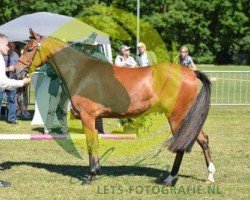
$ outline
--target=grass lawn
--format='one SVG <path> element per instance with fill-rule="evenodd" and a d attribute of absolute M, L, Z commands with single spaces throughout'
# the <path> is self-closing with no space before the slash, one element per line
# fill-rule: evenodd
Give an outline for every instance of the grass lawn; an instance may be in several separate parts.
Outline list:
<path fill-rule="evenodd" d="M 100 149 L 102 173 L 92 185 L 84 186 L 80 184 L 88 170 L 88 159 L 86 151 L 82 150 L 78 152 L 80 156 L 75 156 L 69 140 L 65 141 L 26 141 L 2 140 L 0 148 L 0 166 L 2 170 L 0 179 L 11 181 L 13 186 L 9 188 L 1 188 L 0 199 L 123 199 L 249 199 L 250 177 L 249 159 L 250 123 L 250 107 L 237 106 L 231 107 L 217 107 L 213 105 L 204 129 L 210 137 L 210 146 L 217 171 L 215 175 L 216 184 L 212 188 L 203 181 L 207 178 L 207 171 L 200 147 L 196 144 L 190 154 L 185 155 L 181 168 L 179 179 L 175 187 L 166 188 L 161 185 L 162 180 L 170 171 L 173 163 L 174 155 L 161 147 L 161 142 L 169 136 L 169 128 L 167 124 L 163 125 L 149 135 L 132 141 L 125 141 L 119 140 L 113 141 L 100 139 Z M 37 130 L 32 130 L 28 122 L 22 120 L 18 126 L 10 126 L 0 120 L 0 133 L 6 132 L 13 133 L 36 132 Z"/>

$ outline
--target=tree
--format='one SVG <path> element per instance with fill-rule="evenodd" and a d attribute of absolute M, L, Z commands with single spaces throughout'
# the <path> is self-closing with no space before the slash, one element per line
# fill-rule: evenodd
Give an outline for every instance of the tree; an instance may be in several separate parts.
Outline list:
<path fill-rule="evenodd" d="M 210 0 L 206 1 L 202 0 L 143 0 L 141 3 L 141 18 L 150 23 L 158 32 L 161 36 L 169 50 L 172 50 L 173 42 L 178 49 L 182 45 L 186 44 L 189 48 L 192 55 L 197 63 L 213 63 L 226 64 L 242 60 L 242 55 L 245 55 L 245 64 L 250 63 L 250 0 Z M 75 17 L 95 14 L 84 9 L 95 4 L 97 4 L 116 7 L 132 13 L 136 14 L 136 0 L 67 0 L 62 1 L 44 0 L 28 0 L 24 1 L 18 0 L 2 0 L 0 3 L 0 24 L 4 23 L 24 14 L 28 14 L 33 12 L 44 11 L 62 14 Z M 135 44 L 135 37 L 132 37 L 131 44 Z M 102 18 L 106 20 L 107 18 Z"/>

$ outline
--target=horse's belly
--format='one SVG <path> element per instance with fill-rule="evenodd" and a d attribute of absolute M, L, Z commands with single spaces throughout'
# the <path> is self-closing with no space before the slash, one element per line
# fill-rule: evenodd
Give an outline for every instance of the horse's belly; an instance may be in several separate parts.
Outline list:
<path fill-rule="evenodd" d="M 126 117 L 135 117 L 143 114 L 150 110 L 151 110 L 152 106 L 156 105 L 157 99 L 157 97 L 152 95 L 148 98 L 144 99 L 131 99 L 131 102 L 127 111 L 125 112 L 116 112 L 108 109 L 106 110 L 110 110 L 107 112 L 102 114 L 103 117 L 121 117 L 119 118 Z M 119 104 L 116 105 L 119 106 Z"/>

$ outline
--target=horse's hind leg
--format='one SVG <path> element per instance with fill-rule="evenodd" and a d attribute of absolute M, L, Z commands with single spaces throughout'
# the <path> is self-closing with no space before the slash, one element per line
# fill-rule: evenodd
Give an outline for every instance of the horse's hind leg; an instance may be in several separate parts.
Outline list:
<path fill-rule="evenodd" d="M 184 153 L 185 152 L 177 152 L 175 159 L 174 164 L 171 171 L 170 175 L 164 180 L 164 184 L 168 186 L 173 185 L 177 180 L 179 170 L 182 160 Z"/>
<path fill-rule="evenodd" d="M 208 171 L 209 173 L 207 181 L 214 183 L 215 182 L 214 179 L 215 168 L 210 154 L 209 144 L 209 140 L 207 135 L 206 135 L 204 131 L 201 131 L 198 136 L 197 139 L 197 141 L 201 147 L 204 153 L 204 155 L 207 167 L 208 167 Z"/>

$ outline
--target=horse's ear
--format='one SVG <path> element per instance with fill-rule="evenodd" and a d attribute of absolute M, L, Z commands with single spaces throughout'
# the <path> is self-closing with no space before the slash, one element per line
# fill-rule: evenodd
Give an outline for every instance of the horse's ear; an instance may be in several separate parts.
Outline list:
<path fill-rule="evenodd" d="M 36 38 L 38 37 L 38 34 L 33 31 L 31 27 L 29 30 L 30 34 L 31 37 L 35 39 Z"/>

